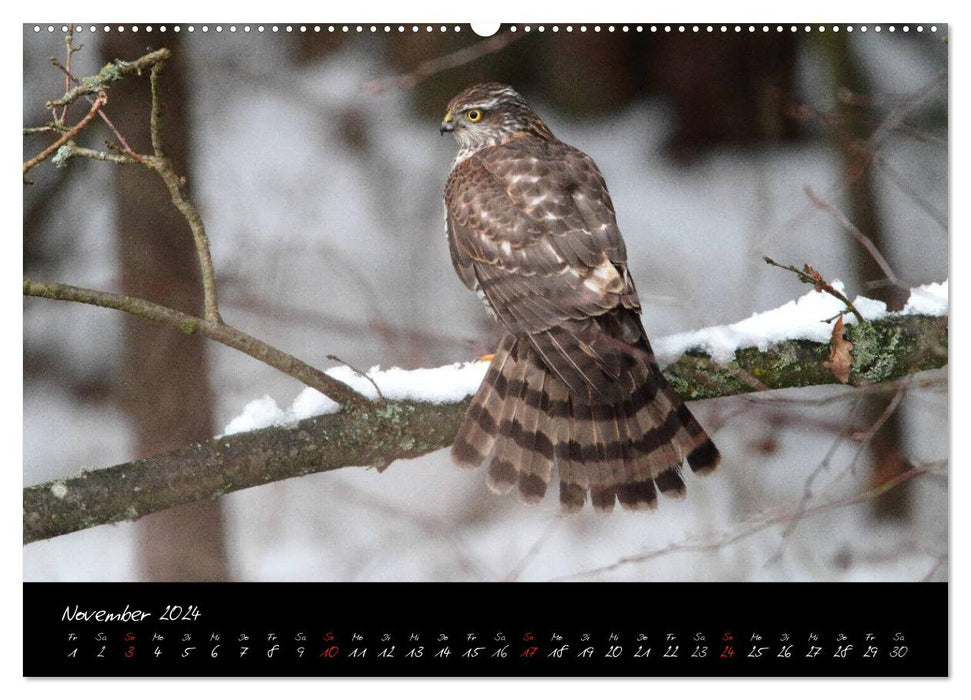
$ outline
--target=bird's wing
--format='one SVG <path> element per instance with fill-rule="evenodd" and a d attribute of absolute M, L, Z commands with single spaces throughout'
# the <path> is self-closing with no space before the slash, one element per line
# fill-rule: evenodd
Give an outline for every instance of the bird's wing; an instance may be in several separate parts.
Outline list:
<path fill-rule="evenodd" d="M 453 260 L 462 280 L 473 279 L 499 320 L 515 334 L 527 335 L 548 366 L 575 392 L 587 387 L 599 392 L 605 384 L 617 379 L 623 346 L 636 344 L 643 333 L 635 314 L 614 314 L 613 310 L 640 310 L 637 294 L 627 272 L 626 252 L 603 177 L 589 156 L 563 143 L 527 136 L 477 153 L 454 167 L 445 191 L 447 227 Z"/>

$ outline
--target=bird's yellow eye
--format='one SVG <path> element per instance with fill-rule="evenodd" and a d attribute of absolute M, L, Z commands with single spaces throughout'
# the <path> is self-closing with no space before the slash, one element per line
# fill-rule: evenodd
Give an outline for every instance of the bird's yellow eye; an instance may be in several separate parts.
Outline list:
<path fill-rule="evenodd" d="M 480 121 L 482 117 L 482 111 L 477 109 L 473 109 L 467 111 L 465 116 L 468 121 L 474 123 Z"/>

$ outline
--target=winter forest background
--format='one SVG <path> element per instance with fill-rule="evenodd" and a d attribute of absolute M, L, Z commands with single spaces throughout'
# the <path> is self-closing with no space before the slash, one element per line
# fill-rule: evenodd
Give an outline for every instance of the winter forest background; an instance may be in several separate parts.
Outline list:
<path fill-rule="evenodd" d="M 762 255 L 799 266 L 807 262 L 856 293 L 900 307 L 908 287 L 948 279 L 948 27 L 887 31 L 761 31 L 657 31 L 601 27 L 505 27 L 491 40 L 463 30 L 418 27 L 279 32 L 209 27 L 91 33 L 87 25 L 74 36 L 73 75 L 88 76 L 113 59 L 133 59 L 164 45 L 174 53 L 164 72 L 168 151 L 206 221 L 225 320 L 320 368 L 330 367 L 332 354 L 357 367 L 436 367 L 490 353 L 499 337 L 493 323 L 452 271 L 443 232 L 441 192 L 456 146 L 437 132 L 447 100 L 471 83 L 494 79 L 516 86 L 557 135 L 595 158 L 610 187 L 651 338 L 739 320 L 807 293 L 792 274 L 765 265 Z M 25 546 L 24 577 L 27 581 L 122 580 L 692 580 L 715 581 L 946 580 L 948 568 L 948 396 L 946 367 L 867 391 L 833 385 L 708 400 L 691 405 L 723 452 L 723 464 L 711 478 L 690 478 L 684 502 L 661 501 L 657 512 L 560 515 L 554 489 L 537 508 L 487 492 L 484 473 L 455 470 L 445 450 L 392 464 L 385 472 L 356 467 L 274 483 L 117 525 L 102 526 Z M 296 381 L 229 348 L 110 310 L 28 297 L 24 303 L 24 486 L 173 449 L 218 434 L 251 401 L 267 395 L 286 407 L 303 387 Z M 76 158 L 61 169 L 46 161 L 33 170 L 24 193 L 24 275 L 138 295 L 196 313 L 200 303 L 197 266 L 189 232 L 159 179 L 137 168 Z M 45 101 L 64 94 L 64 76 L 47 58 L 65 55 L 64 34 L 24 28 L 24 126 L 48 122 Z M 131 76 L 112 86 L 106 112 L 137 151 L 148 151 L 148 77 Z M 901 283 L 890 285 L 876 258 L 849 230 L 853 227 L 871 240 Z M 78 145 L 99 148 L 112 132 L 98 122 L 78 137 Z M 927 469 L 877 496 L 875 488 L 916 465 Z M 50 137 L 24 135 L 25 162 L 49 144 Z"/>

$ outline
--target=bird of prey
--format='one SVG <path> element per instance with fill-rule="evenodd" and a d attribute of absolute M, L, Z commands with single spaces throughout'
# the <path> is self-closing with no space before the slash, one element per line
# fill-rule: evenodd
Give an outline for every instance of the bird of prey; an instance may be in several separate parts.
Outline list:
<path fill-rule="evenodd" d="M 445 186 L 446 234 L 452 262 L 463 284 L 478 293 L 505 332 L 451 448 L 452 459 L 461 467 L 478 467 L 489 461 L 487 484 L 499 494 L 517 487 L 522 502 L 537 503 L 544 497 L 555 464 L 559 480 L 559 498 L 564 511 L 580 511 L 589 493 L 593 507 L 606 513 L 618 502 L 627 509 L 655 508 L 658 493 L 681 498 L 686 492 L 681 470 L 685 461 L 695 473 L 709 473 L 719 464 L 719 451 L 659 370 L 640 317 L 640 302 L 628 268 L 626 251 L 603 175 L 590 157 L 558 139 L 512 87 L 495 82 L 468 87 L 449 102 L 440 133 L 453 133 L 459 147 Z"/>

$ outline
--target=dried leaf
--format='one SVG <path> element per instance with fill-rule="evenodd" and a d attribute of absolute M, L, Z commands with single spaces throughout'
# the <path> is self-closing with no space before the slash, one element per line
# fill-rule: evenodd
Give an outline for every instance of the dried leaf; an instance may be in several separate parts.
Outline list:
<path fill-rule="evenodd" d="M 836 378 L 842 383 L 848 383 L 853 362 L 851 352 L 854 345 L 843 338 L 844 322 L 841 314 L 834 327 L 831 338 L 831 350 L 828 360 L 823 362 L 823 367 L 831 371 Z"/>

